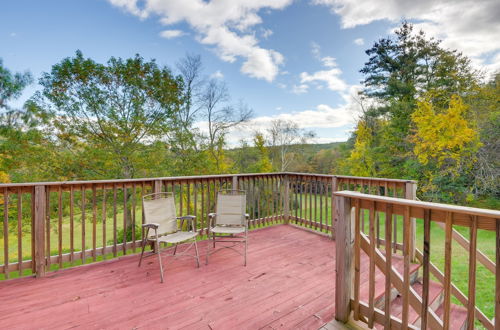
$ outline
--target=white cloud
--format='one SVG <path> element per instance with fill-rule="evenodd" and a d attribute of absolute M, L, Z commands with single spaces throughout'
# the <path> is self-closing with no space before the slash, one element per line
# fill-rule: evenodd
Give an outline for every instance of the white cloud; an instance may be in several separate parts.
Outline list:
<path fill-rule="evenodd" d="M 170 25 L 186 22 L 195 32 L 197 40 L 204 45 L 213 46 L 216 53 L 223 61 L 233 62 L 240 58 L 244 60 L 240 71 L 249 76 L 269 81 L 273 81 L 278 74 L 280 65 L 285 61 L 283 55 L 274 50 L 260 47 L 255 36 L 254 26 L 263 22 L 258 14 L 260 10 L 281 10 L 290 4 L 293 0 L 221 0 L 208 2 L 203 0 L 170 0 L 166 1 L 154 0 L 107 0 L 112 4 L 125 10 L 143 19 L 152 16 L 159 16 L 161 24 Z"/>
<path fill-rule="evenodd" d="M 292 93 L 297 94 L 297 95 L 307 93 L 309 86 L 306 84 L 301 84 L 299 85 L 293 85 L 292 89 Z"/>
<path fill-rule="evenodd" d="M 321 61 L 325 67 L 335 67 L 337 66 L 335 58 L 328 56 L 321 58 Z"/>
<path fill-rule="evenodd" d="M 180 30 L 165 30 L 160 32 L 160 36 L 167 39 L 170 39 L 178 37 L 185 35 L 185 32 L 184 32 Z"/>
<path fill-rule="evenodd" d="M 307 92 L 310 83 L 314 83 L 316 85 L 316 89 L 323 89 L 324 85 L 329 89 L 333 91 L 342 92 L 346 90 L 349 86 L 340 78 L 342 71 L 337 67 L 336 58 L 329 56 L 322 56 L 320 44 L 311 41 L 311 52 L 314 58 L 321 62 L 324 67 L 328 68 L 328 70 L 322 70 L 312 73 L 302 72 L 300 75 L 300 81 L 301 85 L 298 86 L 294 86 L 292 92 L 298 94 Z"/>
<path fill-rule="evenodd" d="M 445 47 L 459 50 L 486 68 L 499 66 L 500 59 L 497 55 L 500 51 L 500 0 L 485 0 L 481 1 L 471 0 L 424 0 L 416 2 L 412 0 L 391 1 L 381 0 L 313 0 L 313 3 L 329 6 L 333 12 L 341 17 L 342 27 L 349 28 L 370 23 L 379 20 L 387 20 L 394 23 L 398 23 L 402 17 L 416 21 L 416 29 L 422 29 L 429 35 L 442 40 Z M 492 60 L 485 60 L 486 55 Z"/>
<path fill-rule="evenodd" d="M 313 41 L 312 43 L 311 41 L 311 52 L 314 58 L 319 59 L 321 58 L 321 48 L 319 44 Z"/>
<path fill-rule="evenodd" d="M 363 45 L 365 44 L 363 43 L 365 43 L 363 38 L 358 38 L 354 40 L 353 43 L 360 46 Z"/>
<path fill-rule="evenodd" d="M 292 111 L 278 107 L 275 109 L 280 113 L 273 115 L 256 117 L 245 124 L 231 130 L 227 136 L 227 141 L 230 146 L 236 146 L 241 139 L 248 140 L 256 130 L 263 132 L 270 128 L 273 120 L 280 119 L 295 122 L 300 128 L 309 130 L 322 129 L 328 129 L 332 136 L 330 137 L 320 137 L 315 139 L 313 143 L 323 143 L 347 140 L 352 129 L 361 112 L 361 108 L 357 100 L 357 93 L 362 87 L 354 84 L 342 94 L 343 104 L 339 106 L 332 106 L 325 104 L 320 104 L 311 109 Z M 209 124 L 205 122 L 198 122 L 194 125 L 203 132 L 208 132 L 207 125 Z"/>
<path fill-rule="evenodd" d="M 223 73 L 219 70 L 215 71 L 211 76 L 211 78 L 218 79 L 223 79 L 224 77 Z"/>
<path fill-rule="evenodd" d="M 342 71 L 335 67 L 329 70 L 323 70 L 315 72 L 311 74 L 306 72 L 302 72 L 300 76 L 302 84 L 314 82 L 315 83 L 326 83 L 327 88 L 331 90 L 340 92 L 345 91 L 348 87 L 346 83 L 340 78 Z"/>
<path fill-rule="evenodd" d="M 267 39 L 268 38 L 273 34 L 273 31 L 269 29 L 262 29 L 262 33 L 261 33 L 263 38 Z"/>
<path fill-rule="evenodd" d="M 16 32 L 11 32 L 9 35 L 9 36 L 14 38 L 15 36 L 16 38 L 17 34 Z"/>

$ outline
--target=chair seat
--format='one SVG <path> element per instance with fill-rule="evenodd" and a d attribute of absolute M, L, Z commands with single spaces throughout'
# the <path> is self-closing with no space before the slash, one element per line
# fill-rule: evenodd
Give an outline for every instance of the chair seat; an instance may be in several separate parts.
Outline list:
<path fill-rule="evenodd" d="M 210 229 L 210 231 L 214 233 L 227 234 L 233 234 L 244 233 L 245 231 L 245 227 L 243 226 L 215 226 Z"/>
<path fill-rule="evenodd" d="M 170 243 L 174 244 L 195 238 L 198 234 L 198 232 L 190 232 L 181 231 L 174 233 L 159 237 L 158 240 L 159 242 Z M 156 239 L 152 239 L 153 241 Z"/>

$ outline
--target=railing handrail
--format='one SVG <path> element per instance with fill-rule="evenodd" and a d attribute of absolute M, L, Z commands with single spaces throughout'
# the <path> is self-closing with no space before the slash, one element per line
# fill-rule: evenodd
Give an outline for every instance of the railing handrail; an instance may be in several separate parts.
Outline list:
<path fill-rule="evenodd" d="M 351 176 L 342 175 L 328 174 L 303 173 L 299 172 L 279 172 L 279 174 L 286 175 L 308 176 L 319 177 L 335 178 L 340 179 L 366 180 L 369 181 L 382 181 L 400 183 L 416 183 L 418 182 L 414 180 L 404 179 L 397 179 L 387 178 L 373 177 Z"/>
<path fill-rule="evenodd" d="M 213 175 L 185 176 L 156 177 L 148 178 L 115 179 L 89 180 L 61 181 L 34 182 L 18 183 L 0 183 L 0 188 L 32 187 L 41 185 L 48 186 L 84 185 L 95 184 L 119 184 L 149 181 L 162 180 L 160 181 L 198 180 L 220 178 L 230 178 L 235 176 L 242 177 L 269 176 L 284 175 L 318 177 L 331 178 L 376 181 L 381 181 L 401 183 L 416 183 L 417 181 L 412 180 L 369 177 L 348 176 L 324 174 L 292 172 L 267 172 L 265 173 L 233 173 Z"/>
<path fill-rule="evenodd" d="M 471 215 L 493 218 L 500 220 L 500 211 L 496 210 L 478 208 L 463 206 L 439 203 L 419 201 L 399 198 L 382 196 L 365 194 L 364 193 L 349 191 L 338 191 L 333 194 L 337 196 L 361 199 L 369 201 L 389 203 L 404 206 L 417 207 L 448 212 L 461 213 Z"/>

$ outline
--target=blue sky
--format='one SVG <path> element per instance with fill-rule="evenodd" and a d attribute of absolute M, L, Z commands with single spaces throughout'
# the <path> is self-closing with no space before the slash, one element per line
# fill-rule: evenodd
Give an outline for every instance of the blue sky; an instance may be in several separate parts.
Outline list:
<path fill-rule="evenodd" d="M 346 140 L 359 110 L 353 98 L 362 78 L 359 70 L 367 58 L 364 51 L 379 38 L 387 36 L 398 24 L 403 16 L 432 35 L 442 39 L 445 46 L 459 49 L 472 58 L 476 66 L 488 71 L 500 69 L 500 24 L 497 19 L 500 9 L 499 1 L 400 1 L 392 3 L 384 0 L 359 1 L 349 0 L 219 0 L 213 1 L 191 0 L 131 0 L 29 1 L 3 1 L 0 13 L 0 56 L 7 67 L 14 71 L 30 70 L 36 79 L 64 57 L 72 56 L 77 49 L 99 62 L 104 62 L 112 56 L 130 57 L 137 53 L 148 59 L 154 58 L 160 64 L 175 68 L 175 63 L 188 52 L 201 55 L 207 77 L 217 72 L 227 84 L 233 101 L 244 100 L 254 111 L 256 116 L 247 130 L 240 130 L 245 136 L 255 129 L 264 130 L 272 119 L 279 118 L 295 121 L 303 128 L 317 132 L 316 142 Z M 17 103 L 19 104 L 38 87 L 34 83 Z"/>

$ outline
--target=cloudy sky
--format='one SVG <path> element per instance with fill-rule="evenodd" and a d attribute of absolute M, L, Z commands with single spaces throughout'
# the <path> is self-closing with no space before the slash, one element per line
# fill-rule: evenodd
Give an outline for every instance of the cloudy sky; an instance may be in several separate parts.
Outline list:
<path fill-rule="evenodd" d="M 0 57 L 8 68 L 17 71 L 29 70 L 38 78 L 40 74 L 65 57 L 74 55 L 75 50 L 81 49 L 85 55 L 103 63 L 111 56 L 130 57 L 137 53 L 148 59 L 155 58 L 159 64 L 172 66 L 187 53 L 201 54 L 206 75 L 225 80 L 235 103 L 241 99 L 254 110 L 253 127 L 265 128 L 273 117 L 296 121 L 301 127 L 317 133 L 316 143 L 345 140 L 352 129 L 357 107 L 353 98 L 362 78 L 358 71 L 367 59 L 364 51 L 379 38 L 388 36 L 404 17 L 431 35 L 443 40 L 444 46 L 460 50 L 471 58 L 477 67 L 491 72 L 500 68 L 500 0 L 450 0 L 446 1 L 376 0 L 124 0 L 37 1 L 18 0 L 2 2 L 0 13 Z M 32 93 L 38 86 L 32 85 L 25 95 Z"/>

